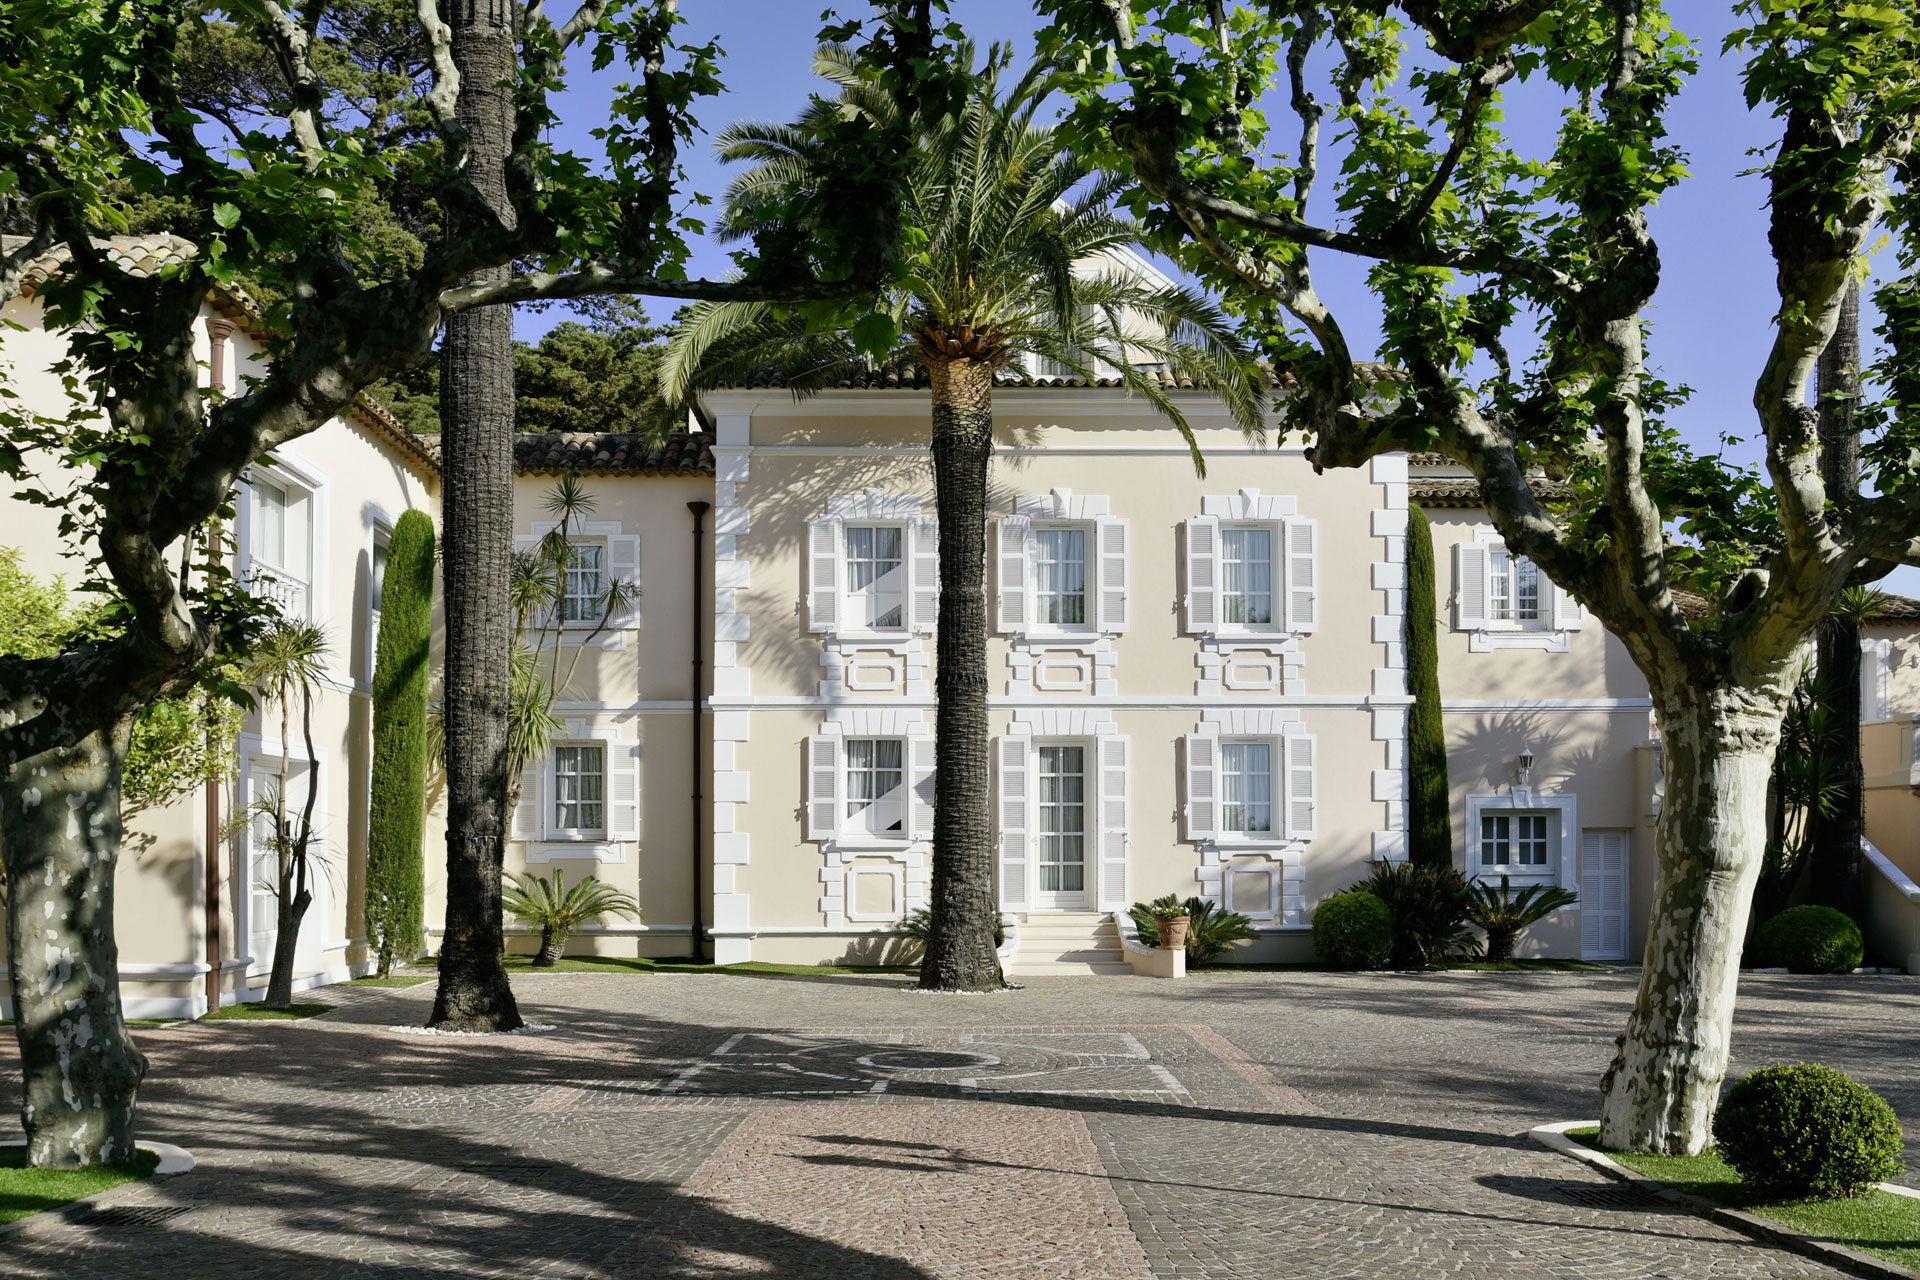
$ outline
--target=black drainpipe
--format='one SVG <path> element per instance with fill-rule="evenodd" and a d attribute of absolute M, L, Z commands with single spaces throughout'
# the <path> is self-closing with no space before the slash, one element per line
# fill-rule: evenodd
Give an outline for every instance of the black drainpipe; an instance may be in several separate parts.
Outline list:
<path fill-rule="evenodd" d="M 691 954 L 693 962 L 702 963 L 704 956 L 702 876 L 704 805 L 702 762 L 704 671 L 703 638 L 704 589 L 703 518 L 712 505 L 700 499 L 686 503 L 694 517 L 693 542 L 692 675 L 692 724 L 690 765 L 692 773 L 692 871 L 693 899 Z"/>

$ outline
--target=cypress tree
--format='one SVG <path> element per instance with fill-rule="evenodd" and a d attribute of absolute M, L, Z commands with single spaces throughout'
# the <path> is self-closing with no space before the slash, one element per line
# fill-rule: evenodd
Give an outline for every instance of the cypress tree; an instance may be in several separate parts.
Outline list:
<path fill-rule="evenodd" d="M 396 959 L 409 962 L 423 948 L 425 883 L 423 843 L 431 621 L 434 580 L 435 535 L 431 519 L 423 511 L 409 510 L 400 517 L 390 538 L 372 688 L 373 710 L 371 784 L 365 889 L 365 925 L 384 977 Z"/>
<path fill-rule="evenodd" d="M 1415 864 L 1451 867 L 1453 860 L 1446 744 L 1442 720 L 1438 668 L 1435 565 L 1431 530 L 1427 515 L 1417 504 L 1409 510 L 1406 543 L 1408 593 L 1405 614 L 1405 654 L 1409 691 L 1415 701 L 1409 711 L 1408 756 L 1411 789 L 1408 820 L 1409 858 Z"/>

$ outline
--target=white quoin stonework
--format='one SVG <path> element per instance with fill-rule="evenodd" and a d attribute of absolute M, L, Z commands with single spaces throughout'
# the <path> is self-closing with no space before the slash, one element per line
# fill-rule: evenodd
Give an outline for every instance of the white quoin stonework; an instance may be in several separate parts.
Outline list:
<path fill-rule="evenodd" d="M 752 617 L 736 607 L 739 597 L 750 582 L 751 563 L 737 552 L 737 538 L 750 530 L 751 515 L 738 490 L 750 480 L 747 418 L 722 417 L 718 424 L 719 443 L 713 448 L 716 470 L 713 545 L 715 572 L 713 634 L 713 692 L 716 697 L 748 697 L 751 693 L 751 672 L 741 658 L 751 634 Z M 738 759 L 740 746 L 749 739 L 750 712 L 730 709 L 713 713 L 713 845 L 711 937 L 715 964 L 741 963 L 751 959 L 751 912 L 749 895 L 739 887 L 739 869 L 750 862 L 751 838 L 745 827 L 751 778 Z"/>
<path fill-rule="evenodd" d="M 1398 863 L 1407 858 L 1407 756 L 1408 694 L 1405 665 L 1404 616 L 1406 609 L 1406 528 L 1409 496 L 1407 454 L 1395 453 L 1376 456 L 1370 463 L 1370 480 L 1381 489 L 1378 505 L 1371 515 L 1371 532 L 1381 545 L 1382 559 L 1372 564 L 1371 585 L 1380 593 L 1380 610 L 1372 619 L 1372 641 L 1382 649 L 1380 661 L 1371 674 L 1371 738 L 1384 746 L 1384 768 L 1375 774 L 1373 797 L 1382 807 L 1381 826 L 1371 834 L 1371 854 L 1377 860 Z"/>

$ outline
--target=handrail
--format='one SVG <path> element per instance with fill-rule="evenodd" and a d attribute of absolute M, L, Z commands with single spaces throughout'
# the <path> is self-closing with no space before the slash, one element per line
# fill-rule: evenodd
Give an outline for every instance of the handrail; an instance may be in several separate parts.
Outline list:
<path fill-rule="evenodd" d="M 1895 889 L 1903 894 L 1909 901 L 1920 902 L 1920 885 L 1909 877 L 1869 840 L 1862 836 L 1863 855 L 1890 883 Z"/>

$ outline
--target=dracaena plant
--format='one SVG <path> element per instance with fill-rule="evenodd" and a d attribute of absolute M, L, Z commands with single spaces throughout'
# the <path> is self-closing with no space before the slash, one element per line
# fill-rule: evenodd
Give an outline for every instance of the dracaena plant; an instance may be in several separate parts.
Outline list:
<path fill-rule="evenodd" d="M 1183 265 L 1216 288 L 1270 357 L 1300 385 L 1287 410 L 1316 469 L 1359 466 L 1390 450 L 1435 450 L 1470 470 L 1499 535 L 1575 596 L 1622 644 L 1649 684 L 1664 744 L 1666 793 L 1657 828 L 1658 873 L 1640 991 L 1603 1087 L 1601 1141 L 1608 1148 L 1695 1154 L 1707 1145 L 1726 1062 L 1741 940 L 1766 841 L 1767 778 L 1805 643 L 1845 588 L 1920 557 L 1920 239 L 1910 178 L 1920 107 L 1920 45 L 1912 6 L 1737 0 L 1722 55 L 1741 59 L 1747 105 L 1773 136 L 1760 161 L 1770 233 L 1759 255 L 1725 242 L 1711 271 L 1765 274 L 1779 293 L 1775 315 L 1744 363 L 1757 370 L 1750 398 L 1721 411 L 1729 434 L 1758 444 L 1765 462 L 1756 472 L 1689 449 L 1664 416 L 1687 395 L 1683 363 L 1659 356 L 1662 261 L 1649 210 L 1688 178 L 1692 122 L 1674 111 L 1702 53 L 1679 25 L 1695 9 L 1648 0 L 1295 0 L 1259 5 L 1188 0 L 1039 0 L 1051 23 L 1039 42 L 1068 71 L 1077 103 L 1069 127 L 1079 149 L 1131 182 L 1125 199 Z M 1874 493 L 1828 492 L 1808 385 L 1869 247 L 1880 241 L 1883 352 L 1860 408 Z M 1317 268 L 1338 259 L 1364 271 L 1384 369 L 1362 379 L 1351 324 L 1316 287 Z M 1502 119 L 1518 91 L 1530 116 L 1557 112 L 1558 131 L 1545 154 L 1523 154 Z M 1683 587 L 1715 602 L 1706 612 L 1681 610 Z"/>

